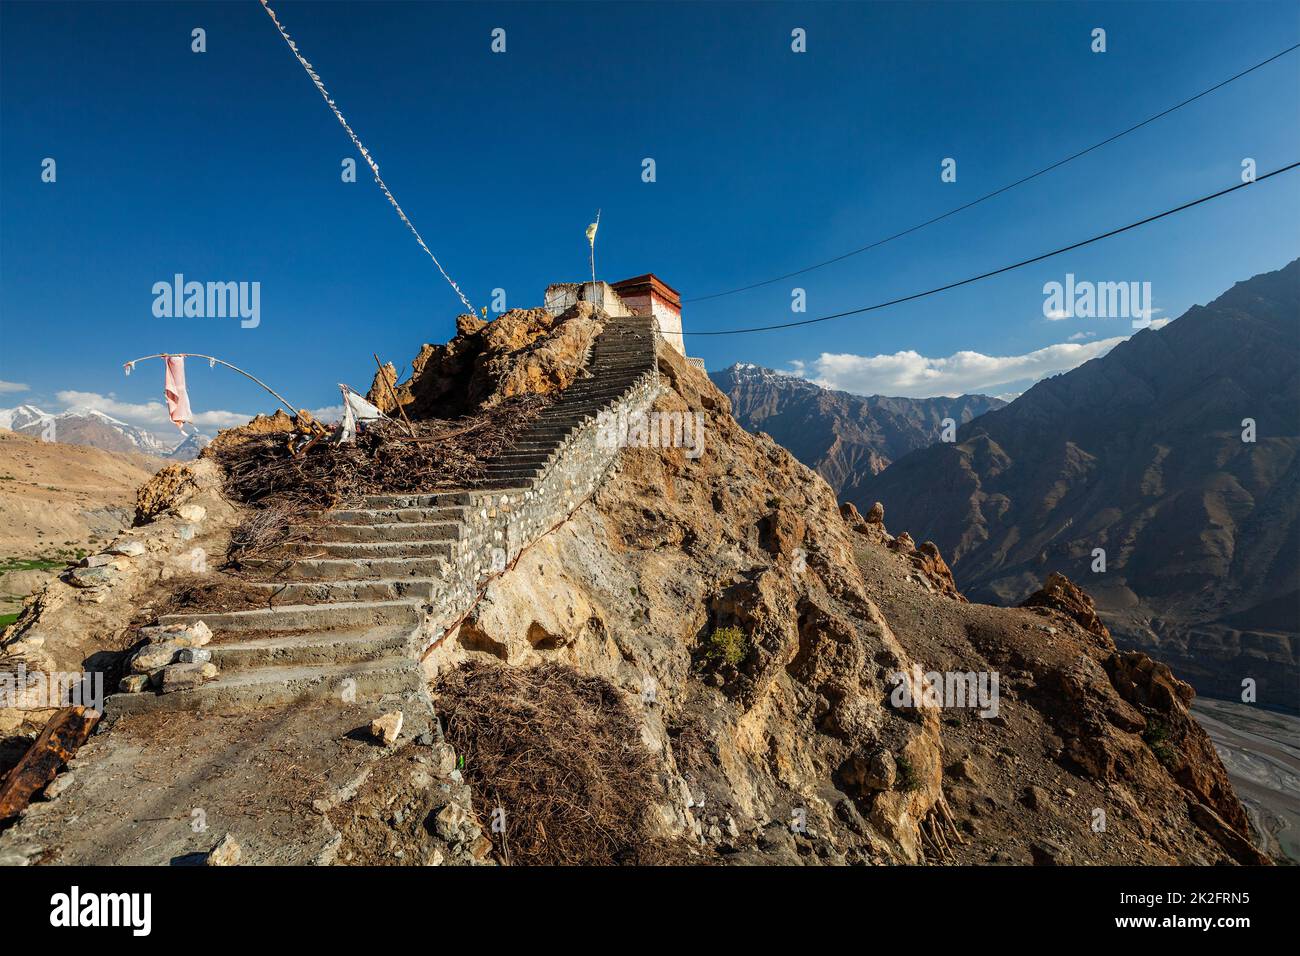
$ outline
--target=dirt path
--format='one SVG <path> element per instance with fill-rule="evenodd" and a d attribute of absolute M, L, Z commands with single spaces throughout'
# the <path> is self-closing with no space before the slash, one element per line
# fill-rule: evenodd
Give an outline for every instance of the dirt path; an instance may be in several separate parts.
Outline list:
<path fill-rule="evenodd" d="M 197 863 L 228 832 L 243 847 L 243 863 L 301 865 L 323 860 L 335 840 L 335 831 L 314 801 L 337 803 L 349 797 L 376 763 L 391 751 L 369 738 L 369 720 L 402 702 L 384 701 L 379 704 L 290 706 L 273 710 L 222 715 L 167 712 L 124 716 L 85 745 L 61 778 L 72 777 L 56 799 L 34 802 L 17 825 L 0 837 L 0 863 L 107 865 L 183 865 Z M 403 742 L 430 731 L 431 713 L 426 700 L 406 701 Z"/>

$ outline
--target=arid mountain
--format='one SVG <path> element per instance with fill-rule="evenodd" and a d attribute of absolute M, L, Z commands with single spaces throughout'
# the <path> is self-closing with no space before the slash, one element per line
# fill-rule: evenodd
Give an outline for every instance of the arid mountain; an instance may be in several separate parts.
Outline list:
<path fill-rule="evenodd" d="M 1295 709 L 1300 678 L 1300 265 L 1300 261 L 1240 283 L 1207 306 L 1195 306 L 1163 329 L 1141 331 L 1103 357 L 1038 384 L 1008 406 L 961 427 L 956 444 L 938 444 L 909 455 L 866 483 L 865 494 L 882 502 L 900 525 L 936 542 L 952 563 L 958 583 L 973 599 L 1014 603 L 1033 590 L 1048 572 L 1060 570 L 1086 586 L 1121 646 L 1140 648 L 1167 662 L 1205 694 L 1237 698 L 1246 679 L 1257 681 L 1260 704 Z M 1097 548 L 1105 551 L 1105 573 L 1092 571 Z"/>
<path fill-rule="evenodd" d="M 138 454 L 120 454 L 83 446 L 47 441 L 21 433 L 0 431 L 0 616 L 16 610 L 22 599 L 39 587 L 61 564 L 61 560 L 99 549 L 131 523 L 136 488 L 162 466 L 162 460 Z"/>
<path fill-rule="evenodd" d="M 176 461 L 188 461 L 197 458 L 204 448 L 211 443 L 211 438 L 200 433 L 188 434 L 175 448 L 166 455 L 170 459 Z"/>
<path fill-rule="evenodd" d="M 951 418 L 958 426 L 1007 402 L 981 394 L 920 399 L 879 396 L 866 397 L 823 388 L 811 382 L 751 364 L 737 364 L 709 375 L 712 381 L 730 399 L 736 420 L 750 432 L 764 432 L 825 478 L 839 498 L 867 511 L 873 500 L 861 491 L 863 482 L 909 452 L 938 442 L 944 419 Z"/>
<path fill-rule="evenodd" d="M 54 442 L 89 446 L 110 452 L 133 453 L 191 461 L 211 439 L 207 436 L 195 434 L 179 438 L 174 445 L 143 428 L 124 422 L 96 409 L 77 407 L 58 414 L 48 413 L 33 405 L 23 405 L 8 409 L 0 409 L 0 428 Z"/>
<path fill-rule="evenodd" d="M 1205 733 L 1187 713 L 1192 689 L 1141 653 L 1119 653 L 1079 589 L 1055 576 L 1022 608 L 967 603 L 934 546 L 886 532 L 883 514 L 840 507 L 828 484 L 768 437 L 745 432 L 710 379 L 649 330 L 599 316 L 515 310 L 487 324 L 466 321 L 448 346 L 432 346 L 397 400 L 426 418 L 451 407 L 461 433 L 492 427 L 482 412 L 523 393 L 575 416 L 540 418 L 517 448 L 541 445 L 554 457 L 541 481 L 510 492 L 519 475 L 484 478 L 481 489 L 360 499 L 318 517 L 320 534 L 350 533 L 322 559 L 315 543 L 289 540 L 284 553 L 234 573 L 209 566 L 199 581 L 174 569 L 197 544 L 216 557 L 252 516 L 219 474 L 218 454 L 165 469 L 141 492 L 143 518 L 111 561 L 70 572 L 31 601 L 0 652 L 52 671 L 94 660 L 115 668 L 150 635 L 139 627 L 200 589 L 214 594 L 201 613 L 214 667 L 244 671 L 202 687 L 140 698 L 139 710 L 124 709 L 77 754 L 76 786 L 40 803 L 0 836 L 0 861 L 161 863 L 211 848 L 216 838 L 174 824 L 198 804 L 233 827 L 251 862 L 687 862 L 711 864 L 1066 863 L 1131 864 L 1259 863 L 1246 816 Z M 655 441 L 604 442 L 586 419 L 614 393 L 653 422 L 696 420 L 709 436 L 696 456 L 664 430 Z M 486 563 L 482 530 L 499 507 L 529 520 L 553 500 L 561 512 L 520 530 L 509 561 Z M 438 717 L 383 749 L 356 732 L 393 706 Z M 318 675 L 318 686 L 286 688 L 267 646 Z M 353 658 L 371 640 L 405 658 Z M 311 450 L 345 468 L 366 446 L 340 453 Z M 228 603 L 239 587 L 255 589 L 255 607 Z M 343 565 L 362 578 L 308 578 Z M 357 676 L 355 702 L 331 681 Z M 454 526 L 454 543 L 415 535 Z M 176 651 L 165 640 L 130 665 Z M 462 578 L 467 610 L 446 604 Z M 243 439 L 264 450 L 276 439 L 263 434 Z M 495 460 L 514 470 L 523 450 Z M 265 772 L 290 758 L 294 772 Z M 349 515 L 379 524 L 340 525 Z M 506 830 L 491 827 L 500 806 Z"/>

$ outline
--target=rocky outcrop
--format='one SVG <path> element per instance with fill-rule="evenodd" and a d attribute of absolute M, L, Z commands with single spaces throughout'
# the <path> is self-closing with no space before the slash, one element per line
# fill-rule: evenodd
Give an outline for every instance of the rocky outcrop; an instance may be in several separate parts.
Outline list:
<path fill-rule="evenodd" d="M 1190 807 L 1203 822 L 1211 815 L 1226 826 L 1209 828 L 1226 851 L 1240 863 L 1268 862 L 1257 850 L 1243 851 L 1242 844 L 1250 848 L 1250 824 L 1208 735 L 1190 714 L 1189 707 L 1196 694 L 1191 686 L 1175 677 L 1169 667 L 1139 652 L 1120 652 L 1095 613 L 1091 598 L 1063 575 L 1056 573 L 1021 606 L 1070 619 L 1095 640 L 1095 653 L 1081 656 L 1069 667 L 1049 675 L 1060 694 L 1060 724 L 1073 734 L 1065 739 L 1065 752 L 1095 779 L 1113 782 L 1142 781 L 1155 772 L 1150 757 L 1187 792 Z M 1224 829 L 1234 831 L 1229 839 Z"/>
<path fill-rule="evenodd" d="M 410 418 L 455 417 L 520 394 L 547 394 L 564 389 L 578 377 L 591 345 L 603 326 L 590 304 L 581 302 L 558 316 L 545 309 L 522 309 L 507 311 L 490 322 L 465 314 L 457 320 L 457 335 L 445 345 L 424 345 L 413 360 L 410 379 L 399 383 L 393 366 L 377 373 L 366 398 L 385 411 L 394 411 L 392 390 Z"/>
<path fill-rule="evenodd" d="M 282 409 L 277 409 L 272 415 L 258 414 L 245 425 L 221 430 L 215 438 L 201 451 L 201 457 L 210 458 L 217 456 L 223 449 L 239 443 L 246 439 L 269 434 L 291 434 L 298 430 L 294 416 L 290 416 Z"/>
<path fill-rule="evenodd" d="M 1069 616 L 1085 630 L 1107 642 L 1111 640 L 1110 634 L 1096 613 L 1093 599 L 1059 572 L 1053 572 L 1041 588 L 1021 603 L 1021 607 L 1041 607 L 1059 611 Z"/>

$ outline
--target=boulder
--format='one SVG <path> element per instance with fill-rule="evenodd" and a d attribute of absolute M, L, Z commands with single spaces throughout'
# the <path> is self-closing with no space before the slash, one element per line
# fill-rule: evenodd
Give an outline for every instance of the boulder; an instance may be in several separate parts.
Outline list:
<path fill-rule="evenodd" d="M 133 539 L 119 539 L 119 541 L 115 542 L 107 549 L 105 553 L 111 555 L 130 557 L 136 557 L 145 554 L 146 548 L 143 542 Z"/>
<path fill-rule="evenodd" d="M 134 673 L 124 676 L 119 683 L 118 690 L 124 693 L 139 693 L 144 691 L 150 684 L 150 675 L 146 673 Z"/>
<path fill-rule="evenodd" d="M 181 649 L 180 645 L 173 642 L 150 643 L 141 648 L 131 659 L 130 668 L 133 673 L 149 675 L 173 663 Z"/>
<path fill-rule="evenodd" d="M 208 625 L 202 621 L 188 623 L 179 623 L 167 625 L 155 625 L 141 628 L 139 634 L 152 643 L 170 643 L 178 647 L 201 647 L 206 645 L 212 640 L 212 632 Z"/>
<path fill-rule="evenodd" d="M 121 577 L 120 572 L 111 565 L 106 564 L 102 566 L 79 568 L 74 570 L 68 574 L 68 583 L 77 588 L 86 589 L 101 587 L 112 583 Z"/>
<path fill-rule="evenodd" d="M 161 689 L 164 694 L 197 687 L 217 676 L 219 672 L 215 664 L 208 663 L 177 663 L 166 666 L 162 671 Z"/>
<path fill-rule="evenodd" d="M 135 525 L 141 525 L 176 507 L 196 493 L 198 489 L 193 468 L 190 464 L 171 464 L 160 469 L 151 479 L 138 489 L 136 500 Z"/>

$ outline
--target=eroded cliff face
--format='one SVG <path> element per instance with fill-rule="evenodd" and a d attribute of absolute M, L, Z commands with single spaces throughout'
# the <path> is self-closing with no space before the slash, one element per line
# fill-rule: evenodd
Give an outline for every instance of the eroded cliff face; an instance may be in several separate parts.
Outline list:
<path fill-rule="evenodd" d="M 1259 862 L 1238 804 L 1209 741 L 1185 711 L 1191 690 L 1142 655 L 1120 655 L 1091 611 L 1091 601 L 1066 581 L 1049 583 L 1036 609 L 1005 609 L 966 604 L 936 548 L 887 533 L 880 513 L 841 512 L 828 485 L 771 440 L 744 432 L 730 416 L 726 398 L 699 372 L 670 351 L 659 359 L 665 388 L 655 411 L 704 414 L 706 447 L 697 459 L 676 448 L 628 448 L 608 481 L 567 522 L 542 538 L 485 588 L 481 601 L 426 657 L 434 683 L 466 660 L 521 668 L 554 661 L 610 681 L 644 722 L 643 740 L 658 760 L 662 792 L 657 836 L 689 845 L 698 859 L 733 863 L 1032 862 L 1162 863 Z M 912 708 L 890 702 L 896 673 L 913 678 L 918 671 L 1001 672 L 1003 693 L 997 717 L 927 705 L 919 693 Z M 1104 809 L 1107 825 L 1098 833 L 1096 808 Z"/>
<path fill-rule="evenodd" d="M 655 411 L 704 414 L 705 450 L 697 459 L 678 448 L 625 449 L 614 476 L 565 525 L 544 538 L 487 588 L 482 601 L 427 659 L 430 671 L 440 671 L 467 657 L 495 658 L 517 667 L 552 658 L 611 680 L 644 709 L 648 739 L 664 761 L 666 822 L 679 835 L 702 835 L 711 845 L 793 861 L 798 857 L 790 824 L 805 820 L 815 857 L 853 861 L 920 860 L 940 801 L 940 755 L 937 714 L 930 710 L 895 712 L 885 707 L 882 692 L 887 672 L 906 669 L 911 660 L 863 589 L 847 531 L 829 487 L 773 442 L 744 432 L 730 417 L 727 401 L 700 372 L 666 349 L 660 367 L 667 388 Z M 908 767 L 907 787 L 855 770 L 874 764 Z M 727 628 L 739 628 L 744 646 L 730 656 L 715 646 Z"/>

